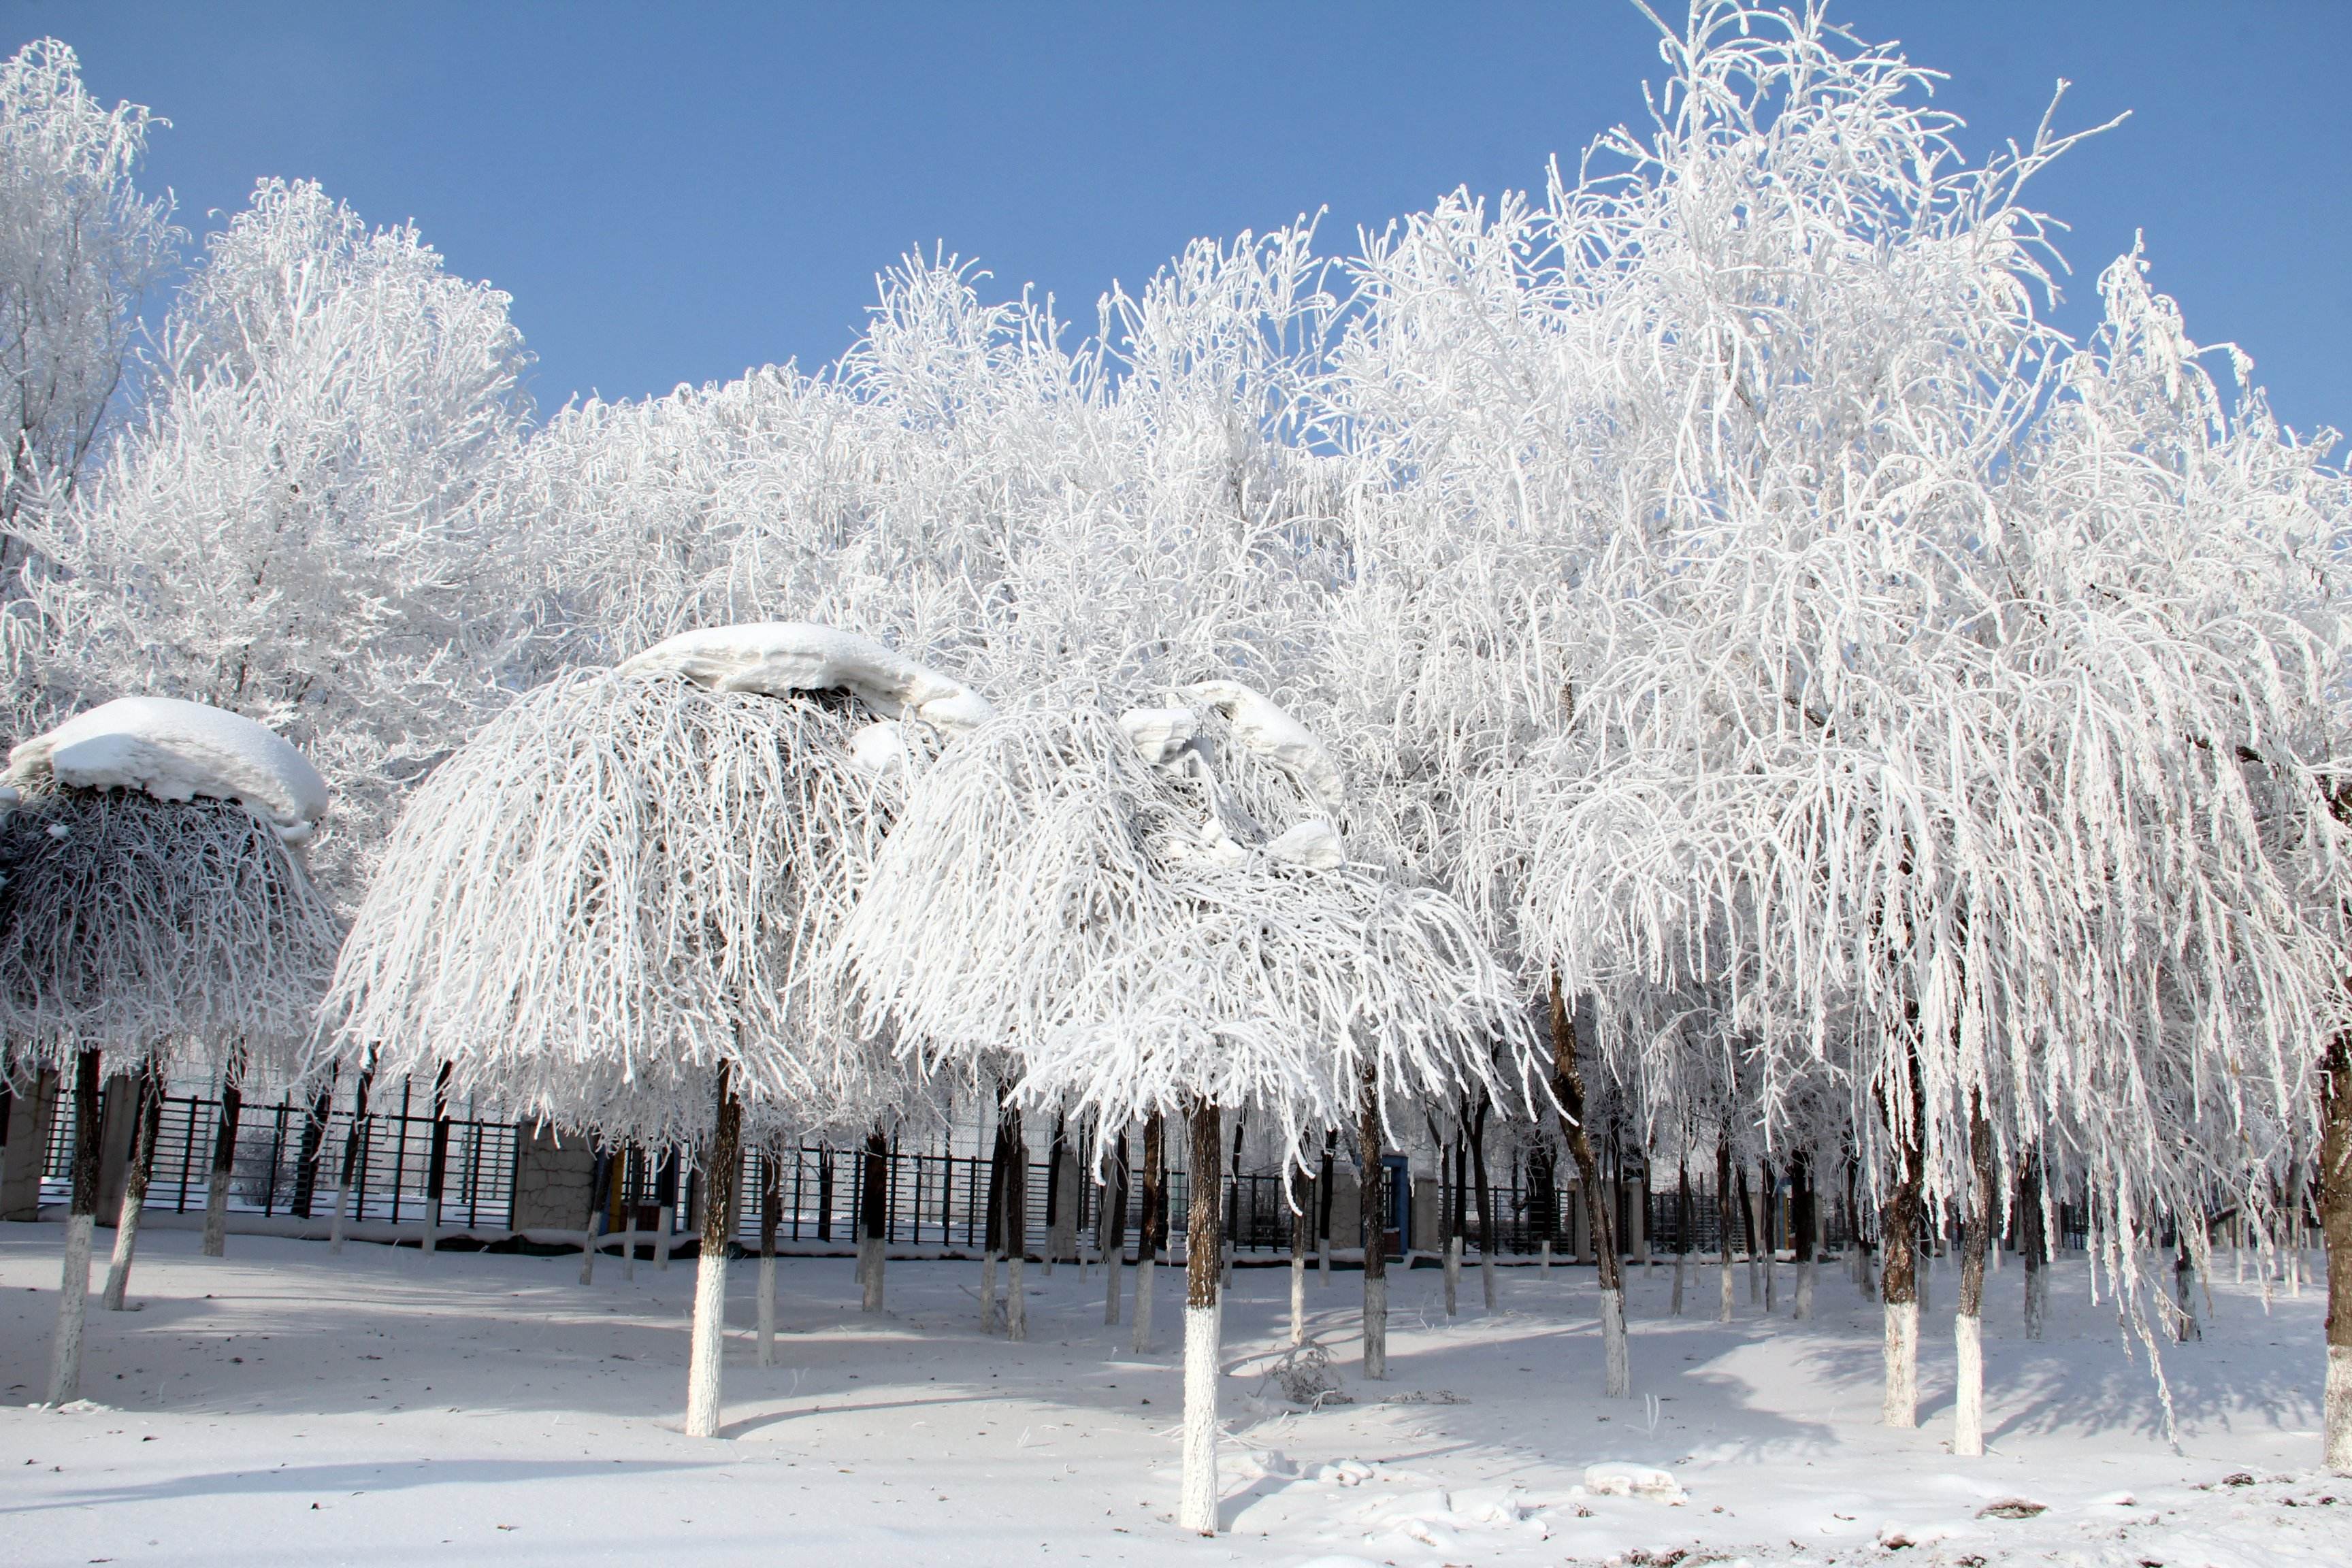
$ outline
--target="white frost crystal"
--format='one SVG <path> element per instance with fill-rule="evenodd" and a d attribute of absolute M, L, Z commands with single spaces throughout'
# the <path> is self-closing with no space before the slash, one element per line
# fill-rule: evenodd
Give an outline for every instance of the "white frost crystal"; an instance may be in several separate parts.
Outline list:
<path fill-rule="evenodd" d="M 1321 742 L 1286 710 L 1258 692 L 1233 680 L 1216 679 L 1186 686 L 1181 693 L 1226 717 L 1238 742 L 1292 774 L 1328 806 L 1337 807 L 1344 802 L 1344 793 L 1339 773 Z"/>

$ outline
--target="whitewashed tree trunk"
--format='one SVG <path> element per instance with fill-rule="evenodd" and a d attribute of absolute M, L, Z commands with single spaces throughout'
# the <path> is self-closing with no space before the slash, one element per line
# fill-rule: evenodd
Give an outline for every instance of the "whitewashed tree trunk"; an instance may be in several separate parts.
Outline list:
<path fill-rule="evenodd" d="M 583 1229 L 583 1255 L 579 1283 L 583 1287 L 593 1286 L 599 1246 L 598 1224 L 605 1191 L 604 1184 L 597 1179 L 603 1168 L 603 1163 L 593 1158 L 593 1144 L 589 1187 Z"/>
<path fill-rule="evenodd" d="M 106 1310 L 125 1310 L 127 1292 L 158 1137 L 163 1083 L 159 1072 L 152 1065 L 140 1072 L 133 1110 L 138 1119 L 117 1217 L 111 1259 L 100 1303 Z"/>
<path fill-rule="evenodd" d="M 698 1258 L 686 1426 L 688 1436 L 717 1438 L 720 1432 L 728 1261 L 733 1233 L 740 1153 L 740 1106 L 730 1091 L 730 1063 L 721 1059 L 715 1076 L 716 1114 L 712 1137 L 704 1158 L 702 1225 Z"/>
<path fill-rule="evenodd" d="M 1135 1285 L 1131 1352 L 1137 1355 L 1148 1354 L 1151 1350 L 1155 1259 L 1147 1254 L 1139 1258 Z"/>
<path fill-rule="evenodd" d="M 2197 1272 L 2194 1258 L 2184 1227 L 2176 1256 L 2174 1276 L 2176 1311 L 2175 1328 L 2177 1339 L 2184 1344 L 2202 1337 L 2196 1305 Z"/>
<path fill-rule="evenodd" d="M 1884 1374 L 1883 1421 L 1891 1427 L 1909 1428 L 1916 1426 L 1916 1366 L 1919 1315 L 1916 1300 L 1888 1301 L 1884 1304 Z"/>
<path fill-rule="evenodd" d="M 1977 1457 L 1984 1452 L 1983 1364 L 1981 1322 L 1986 1254 L 1994 1215 L 1994 1156 L 1991 1128 L 1981 1109 L 1980 1099 L 1971 1099 L 1971 1182 L 1960 1247 L 1958 1298 L 1954 1327 L 1956 1353 L 1955 1424 L 1953 1452 L 1957 1457 Z"/>
<path fill-rule="evenodd" d="M 2326 1359 L 2323 1401 L 2323 1463 L 2333 1474 L 2352 1476 L 2352 1042 L 2340 1036 L 2332 1041 L 2322 1063 L 2322 1131 L 2318 1159 L 2320 1229 L 2326 1250 L 2328 1304 L 2325 1323 Z"/>
<path fill-rule="evenodd" d="M 1601 1321 L 1606 1362 L 1606 1388 L 1610 1397 L 1630 1397 L 1630 1345 L 1625 1310 L 1623 1287 L 1621 1282 L 1617 1287 L 1601 1291 Z"/>
<path fill-rule="evenodd" d="M 1290 1342 L 1294 1347 L 1306 1342 L 1307 1252 L 1310 1231 L 1310 1223 L 1297 1173 L 1294 1167 L 1287 1182 L 1292 1205 L 1292 1228 L 1289 1263 L 1290 1307 Z"/>
<path fill-rule="evenodd" d="M 1793 1317 L 1798 1321 L 1807 1321 L 1811 1317 L 1815 1292 L 1818 1264 L 1816 1259 L 1809 1258 L 1800 1265 Z"/>
<path fill-rule="evenodd" d="M 437 1197 L 428 1197 L 425 1201 L 420 1244 L 422 1252 L 428 1254 L 436 1251 L 441 1203 Z"/>
<path fill-rule="evenodd" d="M 1445 1238 L 1442 1260 L 1442 1273 L 1444 1310 L 1449 1320 L 1458 1316 L 1458 1294 L 1463 1238 L 1457 1236 L 1449 1236 Z"/>
<path fill-rule="evenodd" d="M 221 1104 L 212 1168 L 209 1173 L 201 1255 L 214 1258 L 225 1256 L 227 1203 L 242 1099 L 242 1079 L 245 1068 L 245 1052 L 242 1047 L 232 1048 L 224 1073 Z"/>
<path fill-rule="evenodd" d="M 101 1052 L 87 1048 L 78 1054 L 74 1091 L 76 1127 L 58 1322 L 53 1338 L 47 1403 L 55 1406 L 79 1398 L 89 1280 L 98 1194 L 101 1138 Z"/>
<path fill-rule="evenodd" d="M 1553 1242 L 1549 1237 L 1542 1238 L 1539 1247 L 1539 1264 L 1538 1268 L 1539 1279 L 1549 1279 L 1551 1268 Z"/>
<path fill-rule="evenodd" d="M 999 1255 L 992 1249 L 983 1252 L 982 1277 L 982 1324 L 983 1332 L 992 1334 L 1000 1331 L 1002 1325 L 997 1288 Z"/>
<path fill-rule="evenodd" d="M 1220 1109 L 1213 1104 L 1196 1104 L 1188 1112 L 1192 1184 L 1188 1226 L 1182 1447 L 1179 1527 L 1209 1536 L 1218 1532 L 1220 1493 L 1217 1472 L 1218 1406 L 1221 1302 L 1218 1262 L 1223 1252 L 1220 1196 L 1223 1146 Z"/>
<path fill-rule="evenodd" d="M 858 1247 L 858 1272 L 862 1287 L 861 1311 L 878 1314 L 885 1309 L 885 1277 L 888 1215 L 887 1165 L 888 1149 L 887 1136 L 878 1128 L 868 1137 L 862 1192 Z"/>
<path fill-rule="evenodd" d="M 1012 1342 L 1026 1342 L 1025 1289 L 1024 1282 L 1024 1258 L 1019 1250 L 1008 1254 L 1006 1271 L 1005 1336 Z"/>
<path fill-rule="evenodd" d="M 1105 1325 L 1115 1326 L 1120 1321 L 1129 1184 L 1128 1137 L 1122 1130 L 1112 1151 L 1106 1185 L 1097 1212 L 1097 1248 L 1106 1271 Z"/>

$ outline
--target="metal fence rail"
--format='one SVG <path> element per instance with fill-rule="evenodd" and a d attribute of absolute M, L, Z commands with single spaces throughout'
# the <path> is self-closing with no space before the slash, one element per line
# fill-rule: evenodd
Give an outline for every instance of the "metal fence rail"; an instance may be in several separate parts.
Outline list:
<path fill-rule="evenodd" d="M 245 1104 L 240 1110 L 226 1202 L 231 1214 L 323 1217 L 332 1212 L 346 1155 L 352 1156 L 352 1194 L 347 1213 L 352 1220 L 414 1222 L 424 1218 L 432 1187 L 437 1138 L 441 1169 L 441 1225 L 451 1229 L 510 1230 L 518 1131 L 511 1122 L 431 1116 L 429 1095 L 420 1110 L 404 1086 L 399 1098 L 357 1119 L 359 1139 L 352 1142 L 354 1118 L 347 1108 L 319 1117 L 314 1107 L 292 1103 Z M 211 1098 L 170 1096 L 163 1101 L 145 1212 L 189 1213 L 205 1209 L 223 1103 Z M 76 1116 L 71 1096 L 61 1096 L 47 1142 L 42 1202 L 68 1201 Z"/>

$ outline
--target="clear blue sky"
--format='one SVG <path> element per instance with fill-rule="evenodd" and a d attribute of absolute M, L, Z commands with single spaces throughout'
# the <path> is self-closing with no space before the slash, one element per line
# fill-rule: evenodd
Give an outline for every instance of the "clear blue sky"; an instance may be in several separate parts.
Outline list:
<path fill-rule="evenodd" d="M 145 4 L 121 0 L 0 0 L 10 45 L 52 32 L 78 48 L 95 93 L 145 102 L 174 122 L 155 139 L 148 179 L 178 194 L 184 225 L 203 232 L 263 174 L 315 177 L 375 223 L 413 217 L 457 270 L 506 288 L 539 364 L 533 390 L 550 409 L 578 390 L 634 396 L 794 357 L 813 367 L 846 345 L 884 265 L 934 240 L 984 263 L 1006 291 L 1034 280 L 1084 325 L 1109 279 L 1139 280 L 1190 237 L 1265 227 L 1325 205 L 1327 248 L 1461 184 L 1484 194 L 1540 182 L 1543 161 L 1641 111 L 1640 84 L 1660 73 L 1649 23 L 1622 0 L 1545 4 L 769 5 Z M 2082 126 L 2130 108 L 2135 119 L 2078 152 L 2037 187 L 2041 205 L 2074 225 L 2074 301 L 2060 319 L 2079 328 L 2097 269 L 2145 229 L 2161 287 L 2181 298 L 2195 336 L 2241 342 L 2292 423 L 2352 426 L 2352 199 L 2345 179 L 2352 143 L 2352 3 L 2325 0 L 1845 0 L 1836 13 L 1868 37 L 1902 37 L 1914 58 L 1952 74 L 1942 101 L 1969 119 L 1974 146 L 2030 133 L 2056 77 L 2075 81 L 2064 122 Z"/>

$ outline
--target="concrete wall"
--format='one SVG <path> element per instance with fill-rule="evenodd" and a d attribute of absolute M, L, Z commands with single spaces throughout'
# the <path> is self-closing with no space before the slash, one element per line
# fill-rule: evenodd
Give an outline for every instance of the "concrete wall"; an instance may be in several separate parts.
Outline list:
<path fill-rule="evenodd" d="M 40 1176 L 45 1159 L 47 1132 L 53 1119 L 61 1083 L 57 1072 L 44 1069 L 34 1082 L 21 1086 L 11 1100 L 4 1162 L 0 1160 L 0 1220 L 32 1221 L 37 1218 Z"/>
<path fill-rule="evenodd" d="M 541 1124 L 519 1129 L 513 1204 L 514 1229 L 580 1230 L 587 1212 L 594 1172 L 594 1155 L 585 1136 L 574 1133 L 559 1140 L 551 1126 Z"/>

